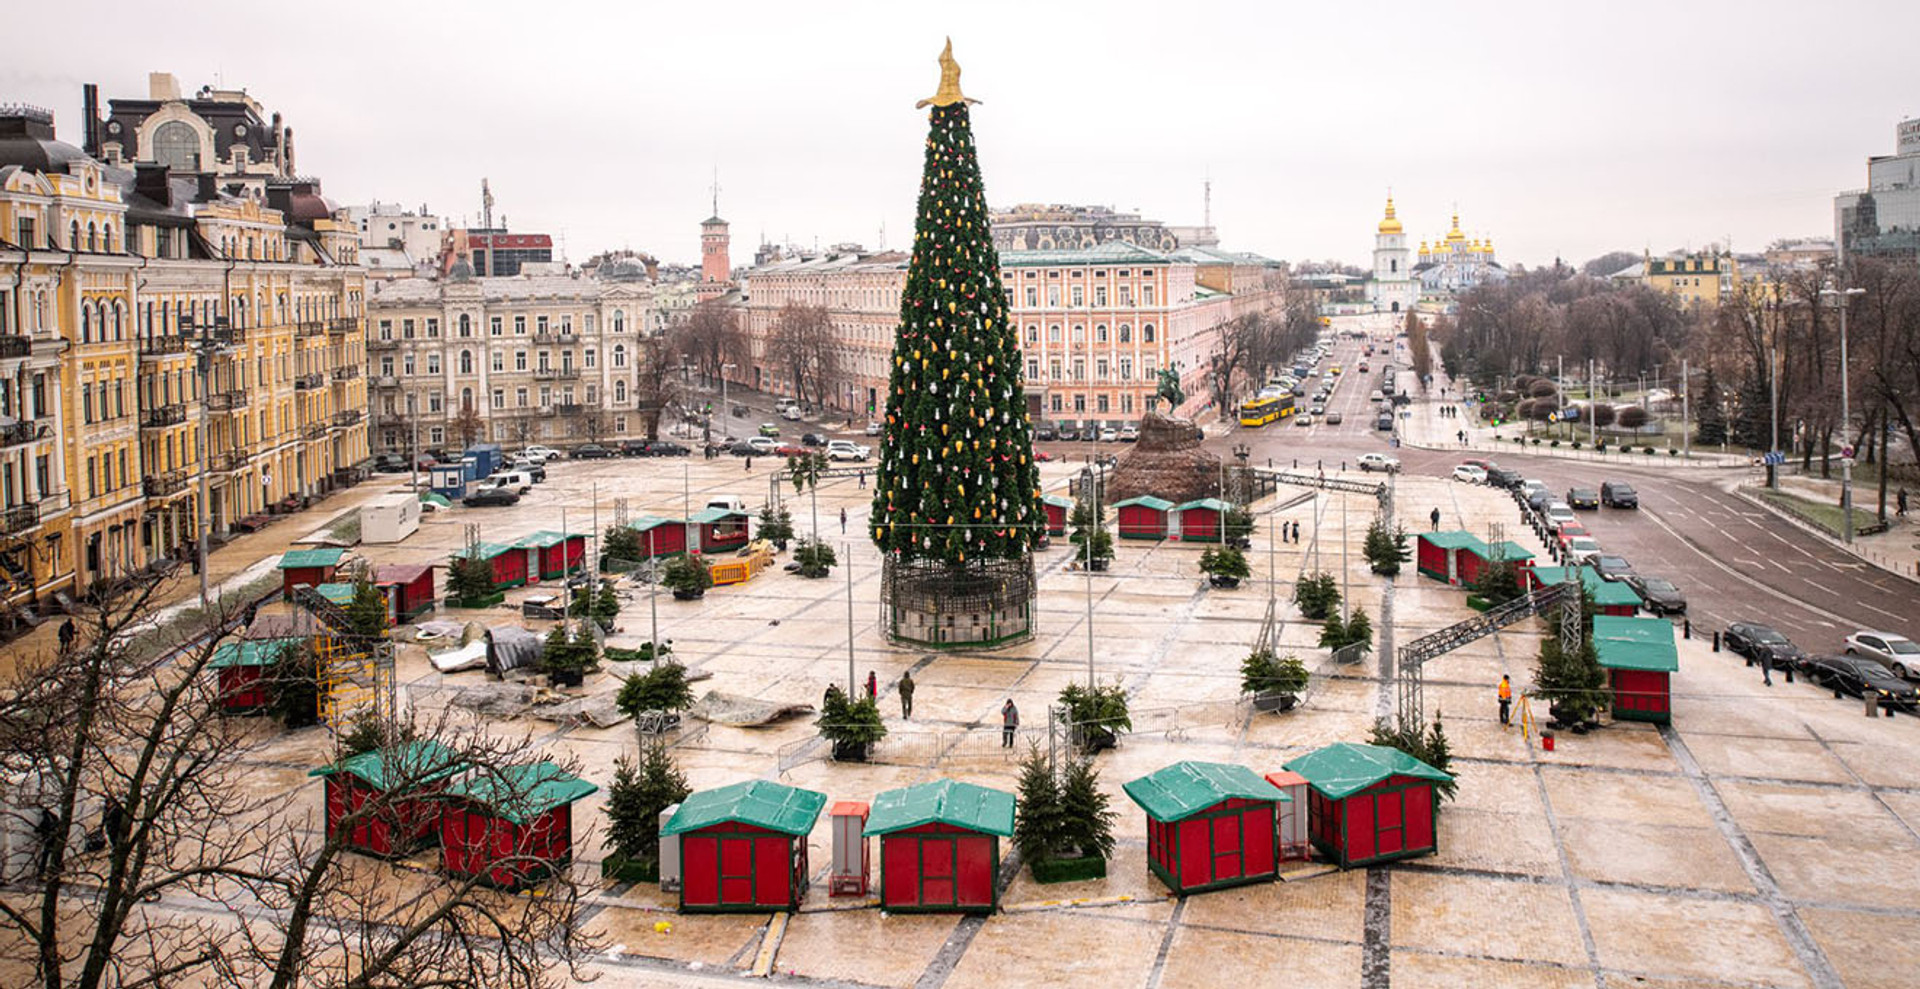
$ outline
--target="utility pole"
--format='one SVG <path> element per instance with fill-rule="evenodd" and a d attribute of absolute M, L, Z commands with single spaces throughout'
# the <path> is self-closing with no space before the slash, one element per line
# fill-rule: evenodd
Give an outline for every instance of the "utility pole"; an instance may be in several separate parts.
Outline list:
<path fill-rule="evenodd" d="M 1842 442 L 1842 503 L 1844 518 L 1844 542 L 1850 545 L 1855 541 L 1852 481 L 1852 467 L 1855 451 L 1850 440 L 1850 410 L 1848 344 L 1848 312 L 1851 296 L 1864 294 L 1865 289 L 1855 288 L 1842 289 L 1822 288 L 1821 296 L 1833 295 L 1839 301 L 1841 407 L 1839 423 Z"/>
<path fill-rule="evenodd" d="M 1690 384 L 1689 367 L 1687 359 L 1683 358 L 1680 388 L 1681 389 L 1683 420 L 1683 437 L 1684 457 L 1690 459 L 1690 445 L 1691 433 L 1689 424 L 1690 414 Z"/>
<path fill-rule="evenodd" d="M 1771 489 L 1777 490 L 1779 486 L 1778 472 L 1780 467 L 1773 462 L 1773 455 L 1779 451 L 1779 401 L 1777 348 L 1775 341 L 1770 340 L 1768 349 L 1769 359 L 1770 405 L 1771 412 L 1770 445 L 1767 460 L 1767 486 Z"/>
<path fill-rule="evenodd" d="M 1088 687 L 1091 691 L 1095 685 L 1095 637 L 1093 621 L 1093 564 L 1097 538 L 1104 528 L 1101 523 L 1099 490 L 1100 476 L 1096 465 L 1089 465 L 1088 470 L 1088 480 L 1087 489 L 1092 501 L 1091 526 L 1084 545 L 1085 553 L 1083 564 L 1086 576 L 1085 591 L 1086 618 L 1088 645 L 1087 661 Z"/>
<path fill-rule="evenodd" d="M 843 566 L 846 576 L 848 631 L 847 645 L 848 649 L 848 685 L 849 697 L 853 697 L 856 680 L 854 644 L 854 612 L 851 567 L 850 541 L 842 544 L 846 562 Z"/>

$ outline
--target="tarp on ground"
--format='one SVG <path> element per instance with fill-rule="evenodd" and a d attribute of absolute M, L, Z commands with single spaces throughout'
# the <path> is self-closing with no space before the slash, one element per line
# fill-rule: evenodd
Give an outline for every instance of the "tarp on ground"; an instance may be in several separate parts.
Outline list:
<path fill-rule="evenodd" d="M 816 709 L 809 703 L 787 703 L 710 690 L 686 712 L 691 716 L 714 723 L 737 727 L 747 727 L 765 725 L 789 716 L 810 714 Z"/>
<path fill-rule="evenodd" d="M 487 631 L 487 668 L 494 676 L 503 676 L 516 669 L 535 667 L 543 654 L 544 642 L 541 636 L 523 626 L 491 626 Z"/>
<path fill-rule="evenodd" d="M 438 672 L 447 673 L 484 667 L 487 662 L 487 644 L 483 641 L 476 641 L 453 649 L 428 654 L 429 661 Z"/>

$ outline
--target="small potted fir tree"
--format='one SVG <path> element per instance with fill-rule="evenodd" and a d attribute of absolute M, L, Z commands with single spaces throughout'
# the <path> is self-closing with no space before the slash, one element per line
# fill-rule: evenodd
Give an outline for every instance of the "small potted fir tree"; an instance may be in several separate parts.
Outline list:
<path fill-rule="evenodd" d="M 758 537 L 772 542 L 778 551 L 785 552 L 789 543 L 794 537 L 794 529 L 790 512 L 783 506 L 777 506 L 770 501 L 763 509 L 759 516 Z"/>
<path fill-rule="evenodd" d="M 817 538 L 807 538 L 800 541 L 795 548 L 793 558 L 797 568 L 796 572 L 802 577 L 814 579 L 823 578 L 829 575 L 831 567 L 837 563 L 837 557 L 832 547 L 826 542 Z"/>
<path fill-rule="evenodd" d="M 850 699 L 836 684 L 829 687 L 822 705 L 821 716 L 816 723 L 819 734 L 831 744 L 833 759 L 840 761 L 866 761 L 872 745 L 884 738 L 888 731 L 873 700 L 865 697 Z"/>
<path fill-rule="evenodd" d="M 1259 648 L 1250 653 L 1242 663 L 1242 691 L 1251 696 L 1254 710 L 1268 712 L 1290 710 L 1297 702 L 1298 696 L 1307 686 L 1308 672 L 1304 664 L 1294 655 L 1278 657 L 1268 648 Z"/>
<path fill-rule="evenodd" d="M 623 755 L 616 762 L 616 773 L 607 793 L 609 853 L 602 863 L 602 877 L 618 882 L 654 882 L 658 880 L 659 855 L 659 816 L 665 809 L 686 799 L 692 792 L 685 774 L 675 765 L 666 746 L 657 741 L 643 746 L 639 764 Z"/>
<path fill-rule="evenodd" d="M 706 590 L 712 586 L 711 573 L 703 560 L 696 554 L 682 553 L 673 557 L 663 570 L 662 582 L 672 593 L 676 600 L 695 600 L 703 597 Z"/>
<path fill-rule="evenodd" d="M 1076 547 L 1075 558 L 1080 561 L 1082 566 L 1097 572 L 1106 571 L 1114 554 L 1112 533 L 1104 527 L 1105 509 L 1101 508 L 1097 516 L 1089 503 L 1083 501 L 1074 508 L 1069 522 L 1071 529 L 1069 540 Z"/>
<path fill-rule="evenodd" d="M 616 709 L 634 718 L 641 735 L 655 734 L 676 726 L 680 720 L 679 712 L 693 705 L 693 694 L 685 668 L 677 662 L 665 660 L 643 673 L 634 673 L 626 679 L 616 697 Z"/>
<path fill-rule="evenodd" d="M 1073 742 L 1083 752 L 1090 754 L 1116 746 L 1118 733 L 1132 729 L 1125 689 L 1118 682 L 1107 685 L 1096 685 L 1090 688 L 1072 682 L 1060 692 L 1059 700 L 1066 710 Z"/>
<path fill-rule="evenodd" d="M 1218 588 L 1229 589 L 1237 588 L 1242 580 L 1250 576 L 1251 572 L 1245 556 L 1240 550 L 1229 545 L 1205 550 L 1199 559 L 1199 569 L 1207 574 L 1211 585 Z"/>
<path fill-rule="evenodd" d="M 552 628 L 545 641 L 540 663 L 554 686 L 581 687 L 586 672 L 597 665 L 599 645 L 591 629 L 583 623 L 575 631 L 569 632 L 565 622 Z"/>

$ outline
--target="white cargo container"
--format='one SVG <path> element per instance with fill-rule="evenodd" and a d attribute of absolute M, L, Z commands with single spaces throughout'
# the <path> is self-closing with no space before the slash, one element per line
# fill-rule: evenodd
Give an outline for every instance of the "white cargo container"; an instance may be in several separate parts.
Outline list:
<path fill-rule="evenodd" d="M 401 542 L 420 527 L 421 503 L 413 494 L 399 493 L 381 497 L 364 505 L 361 511 L 361 541 L 367 544 L 388 544 Z"/>

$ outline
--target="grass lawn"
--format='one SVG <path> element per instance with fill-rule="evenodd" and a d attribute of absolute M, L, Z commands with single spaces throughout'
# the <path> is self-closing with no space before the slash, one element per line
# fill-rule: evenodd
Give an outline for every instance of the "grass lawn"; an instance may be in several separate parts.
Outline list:
<path fill-rule="evenodd" d="M 1838 536 L 1843 531 L 1845 514 L 1842 508 L 1836 504 L 1816 501 L 1782 492 L 1761 489 L 1756 492 L 1763 500 L 1794 513 L 1831 534 Z M 1856 535 L 1864 532 L 1877 523 L 1876 509 L 1856 503 L 1854 517 Z"/>

